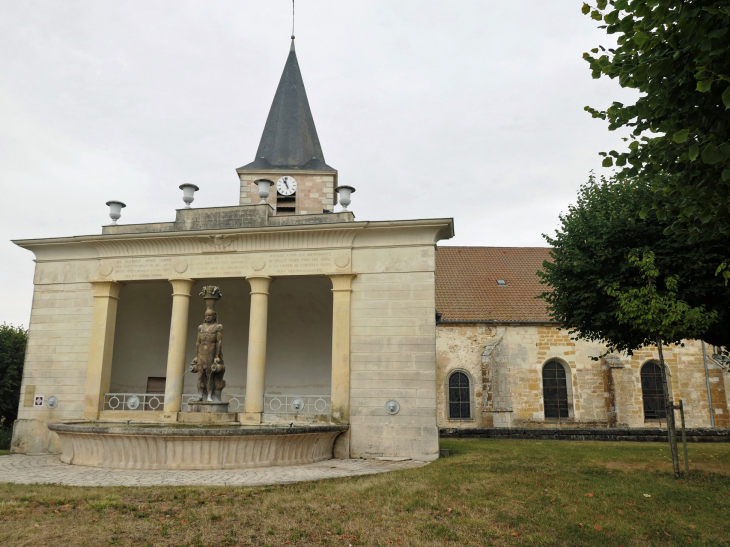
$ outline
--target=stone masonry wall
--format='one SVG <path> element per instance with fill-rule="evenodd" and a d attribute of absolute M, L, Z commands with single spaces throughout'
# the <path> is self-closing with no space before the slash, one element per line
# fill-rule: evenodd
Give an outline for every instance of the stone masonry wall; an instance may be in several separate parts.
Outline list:
<path fill-rule="evenodd" d="M 434 248 L 399 248 L 388 261 L 386 250 L 374 255 L 368 250 L 354 250 L 353 259 L 358 275 L 352 283 L 351 322 L 351 458 L 407 455 L 415 460 L 435 460 L 438 456 L 438 431 L 436 419 L 436 377 Z M 398 401 L 401 410 L 392 416 L 385 411 L 385 403 L 391 399 Z"/>
<path fill-rule="evenodd" d="M 495 334 L 495 327 L 483 324 L 461 324 L 459 325 L 439 325 L 437 329 L 437 339 L 436 343 L 437 355 L 437 399 L 439 426 L 457 427 L 462 428 L 482 427 L 482 411 L 484 407 L 482 374 L 482 354 L 486 346 Z M 475 407 L 472 420 L 448 420 L 448 377 L 454 370 L 460 370 L 466 373 L 474 383 L 473 395 Z"/>
<path fill-rule="evenodd" d="M 26 453 L 57 452 L 61 449 L 56 434 L 47 431 L 45 422 L 80 418 L 82 414 L 93 306 L 93 288 L 87 283 L 36 285 L 33 300 L 29 329 L 29 337 L 21 389 L 21 402 L 14 432 L 13 451 Z M 45 404 L 41 407 L 33 407 L 33 395 L 45 397 L 46 402 L 51 395 L 58 397 L 58 407 L 52 410 Z"/>
<path fill-rule="evenodd" d="M 605 351 L 600 344 L 572 340 L 566 331 L 549 326 L 517 325 L 496 327 L 490 325 L 450 324 L 437 327 L 439 426 L 451 428 L 504 426 L 519 427 L 568 427 L 573 426 L 596 427 L 657 427 L 658 422 L 645 422 L 641 390 L 640 369 L 647 361 L 658 358 L 657 350 L 650 348 L 635 352 L 633 356 L 621 355 L 615 365 L 593 360 Z M 710 417 L 701 343 L 689 340 L 684 346 L 671 346 L 664 349 L 665 360 L 670 370 L 670 392 L 676 404 L 683 399 L 688 427 L 710 427 Z M 549 420 L 544 419 L 541 370 L 549 359 L 557 359 L 566 367 L 570 415 L 569 419 Z M 445 402 L 445 383 L 448 376 L 455 368 L 467 371 L 475 381 L 475 417 L 473 421 L 450 420 Z M 708 364 L 716 428 L 730 426 L 728 411 L 728 375 L 709 359 Z M 507 380 L 506 400 L 500 387 L 502 400 L 494 401 L 495 381 L 499 375 Z M 496 346 L 483 355 L 490 342 Z M 493 363 L 493 372 L 483 374 L 490 369 L 489 361 Z"/>
<path fill-rule="evenodd" d="M 336 203 L 336 198 L 334 190 L 334 175 L 291 173 L 296 180 L 298 186 L 297 191 L 296 214 L 321 214 L 323 210 L 333 210 Z M 263 178 L 271 179 L 274 183 L 283 175 L 275 175 L 263 174 L 241 174 L 240 205 L 256 204 L 260 202 L 258 195 L 258 188 L 254 181 Z M 276 208 L 276 187 L 272 186 L 267 202 Z"/>

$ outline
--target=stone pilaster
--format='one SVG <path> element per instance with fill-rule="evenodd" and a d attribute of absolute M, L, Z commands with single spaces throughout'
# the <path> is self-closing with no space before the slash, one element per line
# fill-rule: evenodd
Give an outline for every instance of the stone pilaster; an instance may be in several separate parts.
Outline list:
<path fill-rule="evenodd" d="M 350 326 L 351 284 L 356 274 L 349 273 L 327 275 L 332 280 L 333 304 L 332 361 L 331 399 L 332 421 L 339 424 L 349 424 L 350 420 Z M 350 458 L 349 439 L 349 431 L 339 437 L 335 444 L 335 458 Z"/>
<path fill-rule="evenodd" d="M 103 401 L 104 395 L 110 388 L 111 371 L 118 299 L 123 284 L 111 281 L 92 282 L 95 292 L 88 361 L 84 403 L 83 418 L 95 420 L 99 418 L 99 413 L 103 408 Z"/>

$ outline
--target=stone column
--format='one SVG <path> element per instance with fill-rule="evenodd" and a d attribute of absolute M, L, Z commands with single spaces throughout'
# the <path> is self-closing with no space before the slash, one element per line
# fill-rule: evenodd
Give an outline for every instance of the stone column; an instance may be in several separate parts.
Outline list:
<path fill-rule="evenodd" d="M 83 413 L 82 418 L 94 420 L 99 419 L 99 413 L 103 408 L 103 402 L 104 394 L 109 391 L 110 385 L 111 371 L 118 299 L 123 284 L 111 281 L 92 282 L 95 293 L 88 361 Z"/>
<path fill-rule="evenodd" d="M 332 373 L 331 386 L 331 398 L 332 422 L 340 424 L 349 424 L 350 420 L 350 320 L 351 284 L 356 274 L 350 273 L 328 275 L 333 285 Z M 334 457 L 342 459 L 349 458 L 350 454 L 349 444 L 350 433 L 349 431 L 339 436 L 334 447 Z"/>
<path fill-rule="evenodd" d="M 181 408 L 186 365 L 185 361 L 190 297 L 191 290 L 196 281 L 192 279 L 169 279 L 173 289 L 172 298 L 173 296 L 166 377 L 164 407 L 164 413 L 171 413 L 179 412 Z"/>
<path fill-rule="evenodd" d="M 267 276 L 251 276 L 247 278 L 251 287 L 251 296 L 248 353 L 246 388 L 245 411 L 241 416 L 241 421 L 247 423 L 261 423 L 262 414 L 264 409 L 265 370 L 266 354 L 269 287 L 273 279 Z"/>

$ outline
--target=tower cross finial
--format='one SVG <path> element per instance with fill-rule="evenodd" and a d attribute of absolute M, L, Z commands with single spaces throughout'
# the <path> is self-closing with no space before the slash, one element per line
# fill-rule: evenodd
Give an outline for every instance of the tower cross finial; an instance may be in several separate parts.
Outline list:
<path fill-rule="evenodd" d="M 295 0 L 292 0 L 292 34 L 291 39 L 294 40 L 295 38 Z"/>

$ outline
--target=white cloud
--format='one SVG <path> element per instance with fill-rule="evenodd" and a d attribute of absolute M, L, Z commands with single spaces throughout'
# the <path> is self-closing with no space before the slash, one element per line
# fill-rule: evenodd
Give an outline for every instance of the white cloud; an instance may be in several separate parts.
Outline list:
<path fill-rule="evenodd" d="M 600 107 L 632 96 L 612 81 L 593 81 L 581 53 L 600 43 L 608 46 L 608 39 L 572 0 L 504 2 L 471 0 L 457 2 L 370 0 L 301 0 L 297 6 L 297 52 L 327 163 L 339 169 L 341 183 L 357 186 L 352 208 L 360 220 L 454 216 L 457 236 L 452 245 L 544 245 L 540 233 L 552 231 L 590 169 L 602 170 L 597 152 L 621 146 L 620 136 L 583 111 L 585 104 Z M 195 206 L 236 205 L 238 187 L 234 169 L 252 160 L 289 47 L 290 1 L 219 0 L 213 3 L 184 0 L 105 2 L 40 0 L 20 2 L 3 1 L 0 22 L 0 183 L 0 281 L 4 296 L 0 301 L 0 322 L 28 323 L 32 286 L 32 255 L 10 243 L 9 239 L 98 233 L 108 219 L 105 201 L 115 198 L 127 202 L 121 222 L 170 221 L 181 203 L 178 185 L 189 181 L 201 186 Z"/>

